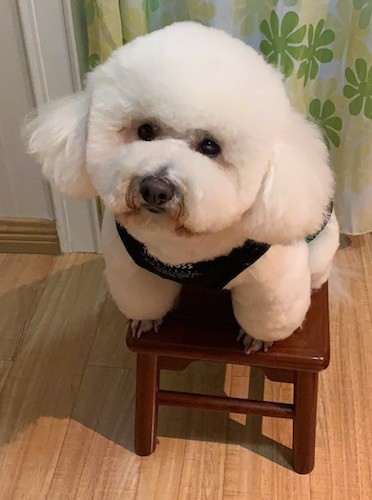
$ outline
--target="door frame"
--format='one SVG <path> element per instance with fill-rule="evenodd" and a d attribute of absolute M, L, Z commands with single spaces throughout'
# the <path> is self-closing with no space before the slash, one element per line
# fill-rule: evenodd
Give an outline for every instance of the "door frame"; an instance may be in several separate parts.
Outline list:
<path fill-rule="evenodd" d="M 40 106 L 51 100 L 73 93 L 81 89 L 81 84 L 72 13 L 70 0 L 18 0 L 18 5 L 22 30 L 36 107 Z M 100 252 L 100 220 L 97 200 L 76 200 L 63 197 L 54 187 L 50 186 L 60 246 L 63 253 L 76 252 Z"/>

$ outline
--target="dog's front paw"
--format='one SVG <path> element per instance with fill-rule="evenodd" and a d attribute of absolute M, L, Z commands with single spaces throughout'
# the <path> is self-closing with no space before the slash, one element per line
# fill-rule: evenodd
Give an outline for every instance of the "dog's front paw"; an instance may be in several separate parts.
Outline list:
<path fill-rule="evenodd" d="M 133 337 L 138 338 L 140 338 L 142 334 L 150 331 L 153 330 L 157 333 L 159 328 L 162 323 L 162 319 L 158 320 L 131 320 L 130 323 L 130 327 Z"/>
<path fill-rule="evenodd" d="M 249 354 L 257 352 L 261 350 L 261 349 L 265 352 L 267 352 L 269 348 L 273 345 L 273 342 L 266 342 L 256 339 L 255 339 L 248 334 L 241 328 L 237 340 L 240 341 L 243 337 L 244 350 L 245 354 Z"/>

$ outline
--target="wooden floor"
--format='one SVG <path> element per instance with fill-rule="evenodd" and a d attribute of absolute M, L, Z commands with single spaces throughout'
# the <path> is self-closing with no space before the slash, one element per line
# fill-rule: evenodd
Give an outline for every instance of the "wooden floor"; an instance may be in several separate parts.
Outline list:
<path fill-rule="evenodd" d="M 125 322 L 108 295 L 102 272 L 102 258 L 92 255 L 40 256 L 0 255 L 0 499 L 154 499 L 301 499 L 349 500 L 372 499 L 372 235 L 353 239 L 352 246 L 339 251 L 337 261 L 342 268 L 354 271 L 345 284 L 354 301 L 346 303 L 336 299 L 331 287 L 332 360 L 329 369 L 321 374 L 319 404 L 316 465 L 312 474 L 305 476 L 296 475 L 290 468 L 291 421 L 162 407 L 159 418 L 160 443 L 154 455 L 142 460 L 133 453 L 135 358 L 125 347 Z M 181 387 L 185 390 L 223 392 L 233 396 L 261 397 L 291 401 L 291 391 L 288 385 L 264 382 L 259 370 L 210 364 L 193 364 L 183 373 L 166 373 L 162 383 L 165 388 Z"/>

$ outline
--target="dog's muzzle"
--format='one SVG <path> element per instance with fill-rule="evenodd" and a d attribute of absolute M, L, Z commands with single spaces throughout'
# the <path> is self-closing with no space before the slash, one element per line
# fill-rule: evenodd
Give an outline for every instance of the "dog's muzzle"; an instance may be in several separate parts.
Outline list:
<path fill-rule="evenodd" d="M 176 193 L 176 188 L 173 182 L 164 177 L 150 175 L 142 178 L 139 183 L 139 192 L 142 199 L 142 205 L 144 208 L 152 213 L 163 213 L 166 209 L 166 204 L 172 200 Z"/>

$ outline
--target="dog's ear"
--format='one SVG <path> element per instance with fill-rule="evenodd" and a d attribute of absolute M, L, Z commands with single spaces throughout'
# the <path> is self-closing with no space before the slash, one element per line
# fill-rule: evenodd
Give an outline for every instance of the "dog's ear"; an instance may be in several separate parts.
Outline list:
<path fill-rule="evenodd" d="M 90 99 L 87 92 L 82 92 L 48 104 L 36 111 L 35 115 L 27 121 L 24 130 L 29 152 L 41 163 L 44 176 L 64 194 L 70 196 L 82 198 L 95 197 L 96 193 L 85 167 L 85 159 L 87 128 L 87 122 L 89 113 Z"/>
<path fill-rule="evenodd" d="M 328 152 L 318 128 L 295 113 L 293 125 L 288 133 L 283 134 L 282 140 L 274 144 L 267 173 L 249 218 L 249 222 L 254 228 L 254 233 L 258 235 L 261 241 L 284 244 L 303 239 L 321 228 L 327 216 L 327 209 L 333 196 L 334 186 L 333 176 L 328 161 Z"/>

